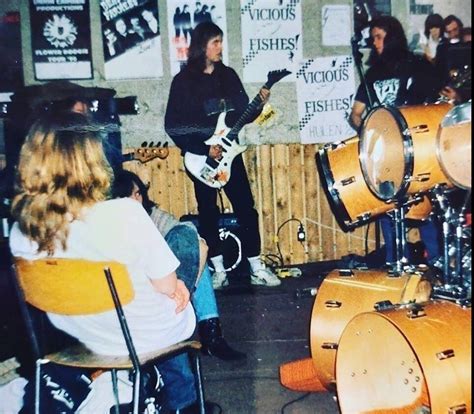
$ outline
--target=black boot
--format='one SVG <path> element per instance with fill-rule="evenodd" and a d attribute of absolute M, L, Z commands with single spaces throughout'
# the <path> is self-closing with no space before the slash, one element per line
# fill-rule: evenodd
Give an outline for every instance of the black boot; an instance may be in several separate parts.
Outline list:
<path fill-rule="evenodd" d="M 213 356 L 226 361 L 241 360 L 246 358 L 246 354 L 232 349 L 223 337 L 221 328 L 219 318 L 211 318 L 198 322 L 198 329 L 200 340 L 202 344 L 202 352 L 207 355 Z"/>

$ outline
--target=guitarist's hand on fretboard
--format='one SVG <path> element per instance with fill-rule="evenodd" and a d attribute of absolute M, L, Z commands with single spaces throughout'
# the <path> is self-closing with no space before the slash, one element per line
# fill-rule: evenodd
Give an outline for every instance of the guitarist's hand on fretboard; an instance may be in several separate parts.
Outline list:
<path fill-rule="evenodd" d="M 262 102 L 261 105 L 262 106 L 264 105 L 269 101 L 271 92 L 269 91 L 271 90 L 265 87 L 262 87 L 259 92 L 259 96 Z"/>

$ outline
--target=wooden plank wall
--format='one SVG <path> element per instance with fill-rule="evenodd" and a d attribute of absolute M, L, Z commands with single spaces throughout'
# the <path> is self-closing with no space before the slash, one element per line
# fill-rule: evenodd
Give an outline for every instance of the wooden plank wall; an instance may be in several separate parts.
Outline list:
<path fill-rule="evenodd" d="M 273 145 L 252 146 L 243 154 L 257 209 L 260 216 L 260 230 L 262 237 L 262 255 L 278 255 L 276 234 L 285 265 L 337 259 L 350 253 L 365 255 L 366 243 L 370 252 L 375 246 L 374 225 L 369 226 L 367 244 L 366 240 L 367 226 L 359 228 L 352 232 L 345 233 L 340 229 L 330 208 L 324 191 L 321 186 L 315 163 L 315 155 L 318 149 L 317 145 L 281 144 Z M 179 149 L 172 147 L 166 159 L 155 159 L 146 163 L 131 161 L 124 164 L 126 168 L 138 174 L 144 182 L 150 184 L 150 197 L 166 210 L 179 217 L 185 214 L 196 214 L 197 210 L 192 183 L 185 173 Z M 302 243 L 297 240 L 297 233 L 299 222 L 303 223 L 306 233 L 306 240 Z M 232 211 L 230 203 L 224 194 L 223 199 L 226 213 Z"/>

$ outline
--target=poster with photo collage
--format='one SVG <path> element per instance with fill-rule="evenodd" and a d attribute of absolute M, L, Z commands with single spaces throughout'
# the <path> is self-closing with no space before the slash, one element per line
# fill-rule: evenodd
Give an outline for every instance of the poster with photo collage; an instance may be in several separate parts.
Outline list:
<path fill-rule="evenodd" d="M 168 14 L 168 26 L 169 30 L 168 34 L 170 54 L 171 75 L 174 75 L 178 73 L 183 65 L 187 63 L 187 55 L 192 35 L 192 31 L 199 23 L 208 21 L 214 23 L 220 27 L 224 34 L 223 39 L 223 63 L 228 64 L 227 30 L 226 17 L 226 8 L 225 1 L 221 0 L 202 0 L 198 1 L 182 0 L 168 0 L 167 4 Z"/>
<path fill-rule="evenodd" d="M 105 76 L 107 80 L 158 78 L 163 75 L 163 66 L 161 50 L 161 40 L 157 0 L 116 0 L 114 1 L 100 1 L 101 23 L 105 68 Z"/>

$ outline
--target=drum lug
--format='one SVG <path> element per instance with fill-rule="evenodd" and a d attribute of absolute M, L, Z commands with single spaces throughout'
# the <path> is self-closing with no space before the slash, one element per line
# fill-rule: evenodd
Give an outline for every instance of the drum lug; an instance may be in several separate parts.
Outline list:
<path fill-rule="evenodd" d="M 323 349 L 325 349 L 336 350 L 338 348 L 338 344 L 336 343 L 326 342 L 321 345 L 322 350 Z"/>
<path fill-rule="evenodd" d="M 354 271 L 353 273 L 352 269 L 339 269 L 339 276 L 344 277 L 350 277 L 354 275 Z"/>
<path fill-rule="evenodd" d="M 341 180 L 341 185 L 344 186 L 349 185 L 355 182 L 356 180 L 354 176 L 351 176 L 351 177 Z"/>
<path fill-rule="evenodd" d="M 379 312 L 395 308 L 395 306 L 391 301 L 387 300 L 383 300 L 383 301 L 376 302 L 374 305 L 374 309 Z"/>
<path fill-rule="evenodd" d="M 334 300 L 329 300 L 325 302 L 326 309 L 327 308 L 340 308 L 342 306 L 342 302 L 341 302 Z"/>
<path fill-rule="evenodd" d="M 426 316 L 426 314 L 425 309 L 421 306 L 417 304 L 411 306 L 407 312 L 407 317 L 410 319 L 415 319 L 417 318 Z"/>
<path fill-rule="evenodd" d="M 447 349 L 449 350 L 445 350 L 436 354 L 436 356 L 438 359 L 439 360 L 443 360 L 451 358 L 455 356 L 455 353 L 453 349 Z"/>
<path fill-rule="evenodd" d="M 448 408 L 448 414 L 465 414 L 467 413 L 467 409 L 466 404 L 462 404 Z"/>

